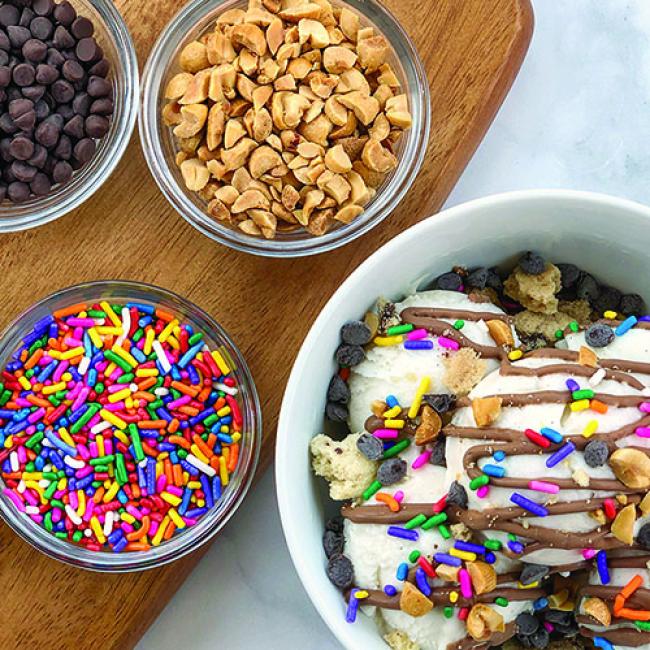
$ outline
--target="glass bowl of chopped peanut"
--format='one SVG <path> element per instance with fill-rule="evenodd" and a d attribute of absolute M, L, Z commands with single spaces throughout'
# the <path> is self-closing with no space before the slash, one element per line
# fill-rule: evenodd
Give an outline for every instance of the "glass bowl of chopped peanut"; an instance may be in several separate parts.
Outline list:
<path fill-rule="evenodd" d="M 167 199 L 188 222 L 212 239 L 236 249 L 264 256 L 293 257 L 319 253 L 347 244 L 386 218 L 406 194 L 422 165 L 430 130 L 430 104 L 427 78 L 414 45 L 394 17 L 376 0 L 228 0 L 221 2 L 192 1 L 171 21 L 154 47 L 144 72 L 140 126 L 145 156 L 153 176 Z"/>

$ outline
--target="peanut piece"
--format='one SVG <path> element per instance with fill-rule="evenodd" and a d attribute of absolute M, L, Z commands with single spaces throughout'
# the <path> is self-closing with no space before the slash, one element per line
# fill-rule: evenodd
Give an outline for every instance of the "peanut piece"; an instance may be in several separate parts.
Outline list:
<path fill-rule="evenodd" d="M 419 617 L 424 615 L 433 609 L 433 602 L 422 593 L 415 586 L 408 582 L 404 582 L 403 589 L 400 598 L 400 609 L 404 612 L 414 617 Z"/>
<path fill-rule="evenodd" d="M 494 397 L 476 398 L 472 400 L 472 410 L 477 426 L 482 427 L 487 427 L 494 423 L 498 418 L 500 414 L 502 405 L 502 397 Z"/>
<path fill-rule="evenodd" d="M 637 489 L 648 489 L 650 486 L 650 460 L 644 451 L 630 448 L 620 448 L 615 451 L 609 459 L 609 463 L 616 477 L 627 487 Z"/>
<path fill-rule="evenodd" d="M 184 71 L 192 73 L 198 72 L 208 67 L 209 65 L 206 46 L 202 43 L 198 41 L 193 41 L 184 47 L 180 54 L 179 62 Z"/>
<path fill-rule="evenodd" d="M 197 158 L 184 160 L 180 167 L 182 176 L 186 186 L 191 191 L 200 191 L 207 185 L 210 179 L 210 173 L 205 165 Z"/>

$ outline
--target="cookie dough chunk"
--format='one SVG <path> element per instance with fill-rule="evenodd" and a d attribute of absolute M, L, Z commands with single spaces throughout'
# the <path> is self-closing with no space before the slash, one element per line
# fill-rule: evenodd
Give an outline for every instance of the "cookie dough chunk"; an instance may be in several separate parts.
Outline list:
<path fill-rule="evenodd" d="M 542 314 L 527 310 L 519 313 L 515 317 L 515 326 L 518 332 L 524 335 L 528 335 L 541 334 L 551 345 L 557 341 L 555 334 L 558 330 L 563 330 L 575 319 L 568 314 L 563 312 L 559 312 L 551 314 Z"/>
<path fill-rule="evenodd" d="M 334 500 L 345 500 L 359 497 L 375 478 L 378 463 L 369 460 L 360 453 L 357 447 L 357 441 L 362 434 L 350 434 L 342 441 L 336 441 L 321 433 L 313 439 L 310 446 L 312 455 L 312 466 L 315 474 L 324 478 L 330 483 L 330 497 Z"/>
<path fill-rule="evenodd" d="M 535 275 L 525 274 L 518 265 L 504 283 L 505 293 L 530 311 L 545 314 L 552 314 L 558 311 L 558 301 L 555 295 L 561 288 L 561 274 L 559 269 L 548 262 L 542 274 Z"/>
<path fill-rule="evenodd" d="M 384 639 L 392 650 L 420 650 L 420 645 L 414 642 L 402 631 L 395 630 L 385 635 L 384 634 Z"/>
<path fill-rule="evenodd" d="M 451 392 L 457 395 L 464 395 L 470 392 L 479 381 L 485 376 L 487 368 L 486 362 L 471 348 L 462 348 L 444 360 L 445 374 L 443 378 L 443 382 Z"/>
<path fill-rule="evenodd" d="M 576 300 L 572 301 L 559 301 L 558 311 L 565 313 L 578 323 L 581 328 L 586 328 L 592 321 L 592 309 L 587 300 Z"/>

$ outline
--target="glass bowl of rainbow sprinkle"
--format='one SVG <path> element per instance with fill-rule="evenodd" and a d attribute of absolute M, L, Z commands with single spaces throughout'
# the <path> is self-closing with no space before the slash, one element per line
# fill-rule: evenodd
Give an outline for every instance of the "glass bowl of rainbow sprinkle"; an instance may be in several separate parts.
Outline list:
<path fill-rule="evenodd" d="M 66 288 L 38 302 L 10 324 L 0 339 L 0 514 L 12 529 L 41 552 L 75 566 L 100 571 L 120 572 L 152 568 L 182 557 L 215 535 L 227 522 L 247 494 L 257 465 L 261 440 L 261 415 L 257 392 L 244 358 L 223 328 L 197 306 L 163 288 L 123 281 L 100 281 Z"/>

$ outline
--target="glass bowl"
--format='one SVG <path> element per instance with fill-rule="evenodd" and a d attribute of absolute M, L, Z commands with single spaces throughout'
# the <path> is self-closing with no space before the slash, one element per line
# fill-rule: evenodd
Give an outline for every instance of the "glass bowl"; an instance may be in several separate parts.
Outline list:
<path fill-rule="evenodd" d="M 238 465 L 223 492 L 222 498 L 196 524 L 176 534 L 169 540 L 147 550 L 116 553 L 109 551 L 93 551 L 58 538 L 18 511 L 12 501 L 3 493 L 4 485 L 0 478 L 0 515 L 13 530 L 38 550 L 56 559 L 81 568 L 107 572 L 124 572 L 154 568 L 184 556 L 214 536 L 227 522 L 242 502 L 250 487 L 258 462 L 262 436 L 262 421 L 258 396 L 252 377 L 244 359 L 233 341 L 218 323 L 194 304 L 167 290 L 146 284 L 123 281 L 97 281 L 78 285 L 61 290 L 36 303 L 9 325 L 0 338 L 0 368 L 4 368 L 25 335 L 32 330 L 36 322 L 57 310 L 81 303 L 94 303 L 105 299 L 154 305 L 174 314 L 193 327 L 195 331 L 204 333 L 206 343 L 213 349 L 218 349 L 232 361 L 241 396 L 240 405 L 243 421 Z"/>
<path fill-rule="evenodd" d="M 194 0 L 179 12 L 162 33 L 153 49 L 144 71 L 139 126 L 146 160 L 157 183 L 165 196 L 179 213 L 198 230 L 212 239 L 238 250 L 270 257 L 296 257 L 320 253 L 345 245 L 363 234 L 388 217 L 409 190 L 420 169 L 427 149 L 430 127 L 430 103 L 428 81 L 421 61 L 413 43 L 395 18 L 377 0 L 333 0 L 333 6 L 347 6 L 360 16 L 362 26 L 373 26 L 391 45 L 389 59 L 408 97 L 413 122 L 411 128 L 403 133 L 395 152 L 399 160 L 398 168 L 388 176 L 362 214 L 349 224 L 339 226 L 318 238 L 306 232 L 280 233 L 273 241 L 251 236 L 215 220 L 206 213 L 206 204 L 196 193 L 186 191 L 180 172 L 175 163 L 176 147 L 171 129 L 162 122 L 161 113 L 164 103 L 164 89 L 170 78 L 181 70 L 177 62 L 179 53 L 187 43 L 201 36 L 223 12 L 235 8 L 246 8 L 248 3 L 243 0 Z"/>
<path fill-rule="evenodd" d="M 56 188 L 46 196 L 33 198 L 21 204 L 14 204 L 7 201 L 0 203 L 0 233 L 18 231 L 38 226 L 59 218 L 82 204 L 97 191 L 110 175 L 122 157 L 132 134 L 137 116 L 139 77 L 136 53 L 130 34 L 122 17 L 111 0 L 69 0 L 79 14 L 92 20 L 95 26 L 95 36 L 112 66 L 110 76 L 113 86 L 115 108 L 109 132 L 98 142 L 97 152 L 87 165 L 75 173 L 70 181 Z"/>

